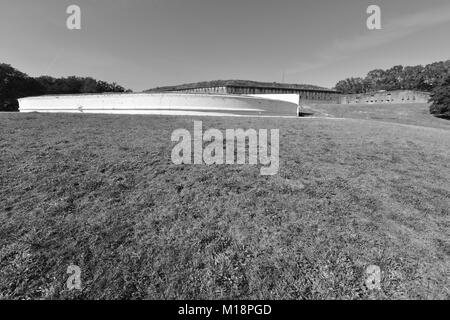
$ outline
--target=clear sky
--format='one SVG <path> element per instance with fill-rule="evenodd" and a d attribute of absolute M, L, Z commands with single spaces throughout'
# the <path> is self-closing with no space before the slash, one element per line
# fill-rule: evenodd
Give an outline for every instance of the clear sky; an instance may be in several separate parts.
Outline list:
<path fill-rule="evenodd" d="M 263 81 L 279 81 L 314 84 L 331 88 L 339 80 L 352 76 L 364 76 L 370 69 L 387 68 L 397 64 L 409 65 L 424 64 L 450 58 L 450 1 L 444 0 L 141 0 L 0 0 L 0 62 L 8 63 L 32 76 L 44 75 L 59 76 L 77 75 L 86 76 L 117 83 L 137 91 L 157 86 L 207 80 L 228 79 L 241 79 Z M 369 31 L 366 26 L 366 10 L 369 4 L 380 5 L 382 12 L 382 30 Z M 80 5 L 82 12 L 82 30 L 68 30 L 66 8 L 72 4 Z"/>

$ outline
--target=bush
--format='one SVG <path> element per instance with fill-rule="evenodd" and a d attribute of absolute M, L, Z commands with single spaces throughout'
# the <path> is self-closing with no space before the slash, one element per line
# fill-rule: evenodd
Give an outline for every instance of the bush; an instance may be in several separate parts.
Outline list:
<path fill-rule="evenodd" d="M 436 116 L 450 119 L 450 74 L 433 90 L 431 97 L 431 102 L 433 102 L 430 107 L 430 113 Z"/>

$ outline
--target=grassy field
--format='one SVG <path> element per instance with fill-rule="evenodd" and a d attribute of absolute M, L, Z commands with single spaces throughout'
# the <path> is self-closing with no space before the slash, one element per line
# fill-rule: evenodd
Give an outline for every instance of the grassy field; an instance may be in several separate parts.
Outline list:
<path fill-rule="evenodd" d="M 405 117 L 391 116 L 405 109 L 375 115 L 366 107 L 364 113 L 346 107 L 341 110 L 330 105 L 318 111 L 330 115 L 323 119 L 194 118 L 137 116 L 14 114 L 0 114 L 0 298 L 85 299 L 226 299 L 365 299 L 450 298 L 450 182 L 450 123 L 424 115 L 425 121 L 406 112 Z M 176 166 L 171 163 L 171 134 L 174 129 L 185 128 L 192 131 L 194 119 L 202 119 L 204 128 L 280 128 L 280 173 L 274 177 L 261 176 L 257 166 Z M 372 264 L 380 266 L 382 273 L 381 291 L 369 291 L 365 286 L 365 269 Z M 71 264 L 79 265 L 82 271 L 82 291 L 67 291 L 67 267 Z M 350 118 L 345 120 L 331 119 L 331 115 Z"/>

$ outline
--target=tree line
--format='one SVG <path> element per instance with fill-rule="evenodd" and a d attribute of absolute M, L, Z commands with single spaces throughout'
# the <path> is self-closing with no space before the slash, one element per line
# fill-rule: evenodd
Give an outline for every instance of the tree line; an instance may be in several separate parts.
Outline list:
<path fill-rule="evenodd" d="M 427 65 L 409 66 L 404 67 L 399 65 L 386 70 L 380 69 L 376 69 L 369 72 L 365 78 L 350 78 L 340 81 L 336 84 L 335 89 L 345 94 L 356 94 L 372 92 L 382 90 L 390 91 L 395 90 L 414 90 L 423 91 L 431 93 L 430 104 L 430 113 L 438 117 L 450 119 L 450 60 L 432 63 Z"/>
<path fill-rule="evenodd" d="M 36 96 L 51 94 L 73 94 L 94 93 L 117 92 L 129 92 L 132 90 L 125 90 L 125 88 L 115 83 L 110 83 L 103 81 L 96 80 L 90 77 L 79 77 L 73 76 L 65 78 L 56 78 L 48 76 L 35 77 L 31 77 L 7 64 L 0 63 L 0 111 L 18 111 L 18 103 L 17 99 L 25 97 Z"/>
<path fill-rule="evenodd" d="M 365 78 L 357 77 L 353 77 L 340 81 L 336 84 L 335 89 L 345 94 L 355 94 L 372 92 L 382 90 L 416 90 L 420 91 L 431 92 L 443 82 L 450 74 L 450 60 L 432 63 L 425 66 L 420 65 L 414 66 L 406 66 L 398 65 L 386 70 L 380 69 L 376 69 L 369 72 Z"/>

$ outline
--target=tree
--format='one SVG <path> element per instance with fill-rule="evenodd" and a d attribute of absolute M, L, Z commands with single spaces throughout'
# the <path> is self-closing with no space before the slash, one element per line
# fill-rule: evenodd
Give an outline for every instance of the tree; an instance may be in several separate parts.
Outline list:
<path fill-rule="evenodd" d="M 381 88 L 383 90 L 389 90 L 389 91 L 402 89 L 403 79 L 403 70 L 404 70 L 403 66 L 399 65 L 391 68 L 385 71 L 384 76 L 383 83 L 382 81 Z"/>
<path fill-rule="evenodd" d="M 48 76 L 43 76 L 36 79 L 46 90 L 46 94 L 73 94 L 94 93 L 117 92 L 125 92 L 125 89 L 121 86 L 115 83 L 108 83 L 104 81 L 99 81 L 89 77 L 81 78 L 83 77 L 76 77 L 60 78 L 56 79 Z"/>
<path fill-rule="evenodd" d="M 385 70 L 380 69 L 376 69 L 371 71 L 370 71 L 367 75 L 365 79 L 366 85 L 369 89 L 369 91 L 374 91 L 383 90 L 384 88 L 384 84 L 386 80 L 387 75 Z"/>
<path fill-rule="evenodd" d="M 431 64 L 430 64 L 425 67 L 424 74 L 425 82 L 431 90 L 440 84 L 450 72 L 447 62 L 436 62 Z"/>
<path fill-rule="evenodd" d="M 424 68 L 421 64 L 416 66 L 408 66 L 403 69 L 402 84 L 402 89 L 409 90 L 429 91 L 430 88 L 425 82 Z"/>
<path fill-rule="evenodd" d="M 448 75 L 450 75 L 450 60 L 430 64 L 424 67 L 422 65 L 405 67 L 398 65 L 386 70 L 380 69 L 371 70 L 363 80 L 361 85 L 361 78 L 351 78 L 340 81 L 336 84 L 336 89 L 344 93 L 355 93 L 385 90 L 414 90 L 430 92 Z M 354 79 L 358 79 L 357 83 L 354 83 Z"/>
<path fill-rule="evenodd" d="M 112 84 L 102 81 L 98 81 L 97 84 L 97 92 L 101 93 L 103 92 L 130 92 L 130 90 L 128 90 L 126 91 L 125 88 L 119 85 L 114 82 Z"/>
<path fill-rule="evenodd" d="M 450 119 L 450 75 L 446 75 L 448 76 L 433 90 L 431 97 L 432 104 L 430 107 L 430 113 L 436 116 Z"/>
<path fill-rule="evenodd" d="M 40 95 L 45 92 L 45 88 L 41 86 L 39 82 L 9 65 L 7 64 L 0 64 L 0 111 L 18 111 L 18 103 L 17 99 L 23 97 Z"/>
<path fill-rule="evenodd" d="M 366 92 L 365 84 L 363 79 L 361 78 L 349 78 L 344 80 L 340 81 L 336 84 L 335 89 L 343 93 L 348 94 L 354 94 Z"/>
<path fill-rule="evenodd" d="M 33 78 L 7 64 L 0 64 L 0 111 L 18 111 L 18 98 L 48 94 L 54 95 L 61 94 L 74 94 L 93 93 L 116 92 L 131 92 L 131 90 L 126 90 L 121 86 L 115 83 L 110 83 L 103 81 L 98 81 L 89 77 L 82 78 L 73 76 L 65 78 L 55 78 L 48 76 L 44 76 Z"/>
<path fill-rule="evenodd" d="M 83 78 L 85 79 L 81 79 L 81 84 L 80 93 L 97 93 L 97 84 L 98 82 L 92 78 Z"/>

